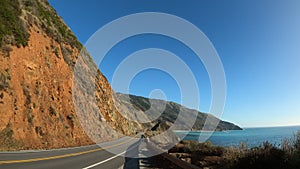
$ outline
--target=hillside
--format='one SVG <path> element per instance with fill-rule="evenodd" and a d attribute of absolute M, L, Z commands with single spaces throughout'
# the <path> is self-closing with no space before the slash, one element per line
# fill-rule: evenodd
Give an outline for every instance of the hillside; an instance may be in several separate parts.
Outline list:
<path fill-rule="evenodd" d="M 162 100 L 152 99 L 142 97 L 133 95 L 129 95 L 118 93 L 117 92 L 117 96 L 124 106 L 131 107 L 131 103 L 136 110 L 142 110 L 143 112 L 147 112 L 147 114 L 154 114 L 157 112 L 162 112 L 161 116 L 155 122 L 161 121 L 160 128 L 161 130 L 165 130 L 171 126 L 177 118 L 179 111 L 187 115 L 196 110 L 190 109 L 176 103 Z M 195 123 L 192 128 L 192 130 L 214 130 L 218 131 L 229 130 L 243 130 L 239 126 L 219 119 L 212 115 L 206 113 L 198 112 L 197 110 L 197 117 Z M 126 101 L 126 97 L 130 97 L 130 102 Z M 205 128 L 204 127 L 205 121 L 207 121 Z M 217 123 L 217 128 L 215 129 L 214 127 Z"/>
<path fill-rule="evenodd" d="M 92 133 L 86 133 L 83 129 L 79 121 L 73 102 L 72 94 L 74 94 L 72 87 L 74 65 L 78 60 L 79 55 L 87 62 L 81 63 L 88 70 L 96 70 L 96 76 L 87 77 L 94 82 L 95 89 L 93 93 L 96 97 L 94 105 L 101 110 L 101 114 L 97 114 L 98 119 L 94 120 L 98 123 L 105 120 L 111 127 L 123 134 L 130 135 L 136 132 L 141 126 L 134 122 L 128 122 L 112 104 L 112 90 L 106 79 L 98 69 L 87 52 L 80 53 L 82 46 L 68 27 L 49 4 L 46 0 L 41 0 L 33 1 L 29 0 L 0 0 L 0 7 L 0 109 L 0 150 L 33 149 L 45 149 L 78 146 L 81 145 L 93 144 L 95 140 L 91 140 L 87 135 Z M 114 133 L 102 129 L 100 133 L 93 133 L 91 134 L 98 135 L 115 137 Z M 91 117 L 93 106 L 87 106 L 86 115 Z M 103 136 L 103 140 L 96 141 L 107 141 Z M 79 92 L 77 97 L 82 97 Z"/>

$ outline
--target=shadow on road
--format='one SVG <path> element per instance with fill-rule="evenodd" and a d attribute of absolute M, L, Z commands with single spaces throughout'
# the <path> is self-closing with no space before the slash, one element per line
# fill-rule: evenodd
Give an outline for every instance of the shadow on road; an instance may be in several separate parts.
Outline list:
<path fill-rule="evenodd" d="M 139 141 L 135 143 L 128 147 L 127 151 L 126 149 L 125 158 L 125 163 L 123 169 L 138 169 L 140 168 L 139 159 L 140 161 L 139 156 L 139 147 L 141 143 L 141 140 L 139 140 Z M 134 158 L 135 157 L 137 158 Z"/>
<path fill-rule="evenodd" d="M 177 169 L 177 167 L 176 167 L 165 160 L 159 155 L 154 156 L 152 157 L 150 152 L 147 147 L 147 141 L 144 139 L 140 139 L 139 141 L 133 144 L 127 148 L 125 155 L 125 163 L 123 167 L 123 169 L 133 169 L 148 168 L 152 168 L 159 169 L 168 168 Z"/>

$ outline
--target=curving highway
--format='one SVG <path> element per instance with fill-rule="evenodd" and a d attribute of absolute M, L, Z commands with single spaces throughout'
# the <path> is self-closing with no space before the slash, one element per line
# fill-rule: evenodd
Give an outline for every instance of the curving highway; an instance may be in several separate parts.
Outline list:
<path fill-rule="evenodd" d="M 131 138 L 123 138 L 117 141 L 105 143 L 100 145 L 95 145 L 72 148 L 50 150 L 34 151 L 6 152 L 0 152 L 0 169 L 61 169 L 59 168 L 66 169 L 114 169 L 123 168 L 128 169 L 143 168 L 142 162 L 148 159 L 134 158 L 127 158 L 123 156 L 126 154 L 131 154 L 140 153 L 140 149 L 142 141 L 141 139 Z"/>

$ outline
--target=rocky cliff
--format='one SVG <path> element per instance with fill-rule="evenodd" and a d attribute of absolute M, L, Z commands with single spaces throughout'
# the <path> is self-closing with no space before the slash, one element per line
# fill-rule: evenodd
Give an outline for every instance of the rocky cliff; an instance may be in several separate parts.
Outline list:
<path fill-rule="evenodd" d="M 44 149 L 67 147 L 91 144 L 96 140 L 90 140 L 79 121 L 74 107 L 72 94 L 74 93 L 72 89 L 73 72 L 74 66 L 80 53 L 82 46 L 68 27 L 49 4 L 46 0 L 41 0 L 33 1 L 29 0 L 0 0 L 0 43 L 1 47 L 0 60 L 0 149 L 10 150 L 19 149 Z M 112 104 L 112 89 L 104 76 L 103 76 L 99 70 L 93 80 L 95 88 L 94 93 L 96 97 L 96 104 L 101 110 L 101 118 L 109 124 L 116 130 L 123 134 L 129 135 L 136 132 L 139 127 L 135 122 L 128 122 L 118 111 Z M 96 67 L 87 52 L 82 57 L 89 61 L 86 66 Z M 109 134 L 105 130 L 100 132 L 104 134 Z M 134 132 L 131 126 L 135 126 Z"/>

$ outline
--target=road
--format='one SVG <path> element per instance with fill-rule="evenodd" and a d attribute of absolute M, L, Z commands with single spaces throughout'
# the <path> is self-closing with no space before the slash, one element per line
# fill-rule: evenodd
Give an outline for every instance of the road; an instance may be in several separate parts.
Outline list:
<path fill-rule="evenodd" d="M 135 158 L 126 158 L 132 154 L 140 153 L 139 147 L 143 141 L 141 139 L 125 138 L 112 142 L 107 142 L 100 145 L 95 145 L 73 148 L 52 150 L 36 151 L 7 152 L 0 152 L 0 169 L 54 169 L 52 168 L 59 169 L 91 169 L 89 168 L 98 169 L 119 169 L 117 168 L 132 169 L 141 168 L 141 159 Z M 123 157 L 125 153 L 127 157 Z"/>

